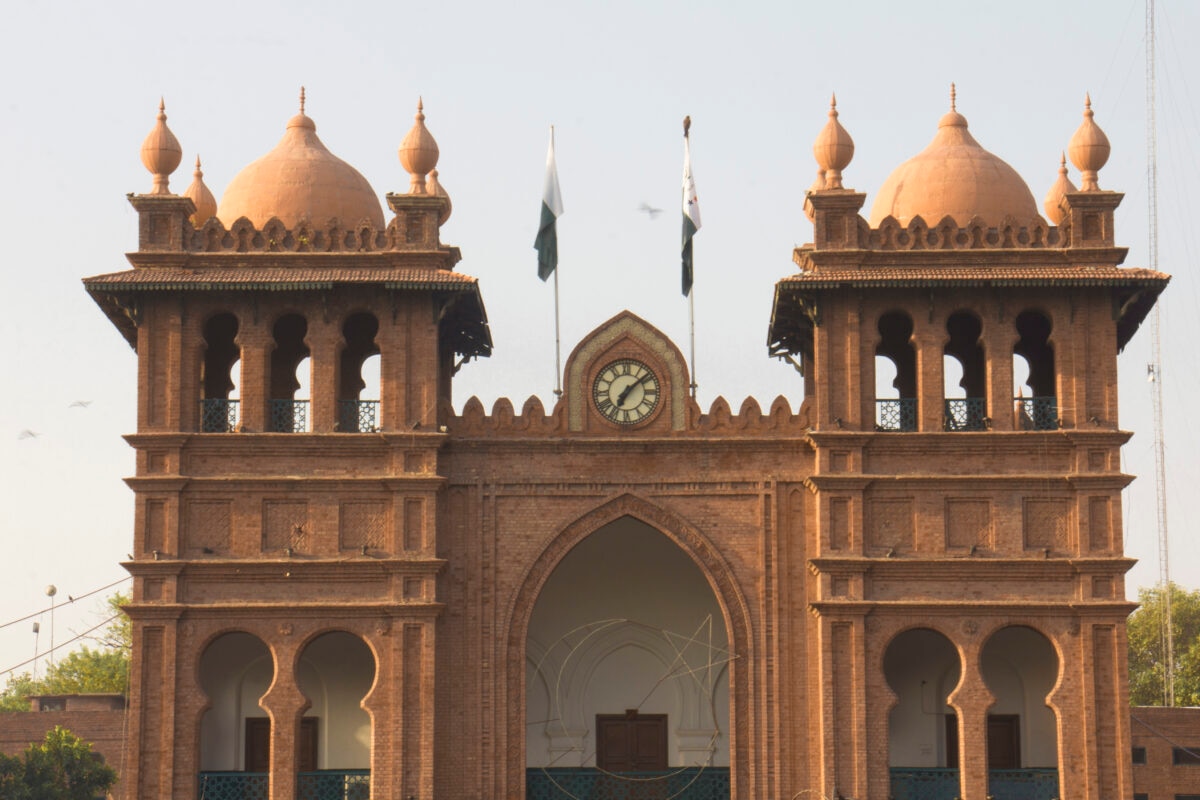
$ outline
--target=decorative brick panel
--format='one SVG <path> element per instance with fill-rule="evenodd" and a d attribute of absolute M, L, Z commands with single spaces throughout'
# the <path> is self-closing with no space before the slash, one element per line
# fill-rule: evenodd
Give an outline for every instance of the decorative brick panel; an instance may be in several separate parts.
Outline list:
<path fill-rule="evenodd" d="M 370 549 L 386 549 L 387 512 L 386 504 L 378 501 L 357 501 L 342 503 L 340 511 L 339 538 L 341 550 L 356 550 L 366 547 Z"/>
<path fill-rule="evenodd" d="M 188 502 L 186 537 L 186 544 L 183 549 L 192 554 L 208 551 L 217 554 L 229 554 L 231 547 L 231 503 L 225 500 L 209 501 L 194 501 Z"/>
<path fill-rule="evenodd" d="M 945 502 L 945 544 L 947 549 L 992 548 L 992 539 L 991 503 L 986 499 L 963 499 L 947 498 Z"/>
<path fill-rule="evenodd" d="M 144 537 L 143 552 L 151 552 L 155 550 L 166 552 L 166 503 L 161 500 L 148 500 L 145 505 Z"/>
<path fill-rule="evenodd" d="M 1070 508 L 1068 500 L 1061 498 L 1047 498 L 1035 499 L 1029 498 L 1024 501 L 1023 531 L 1024 547 L 1028 550 L 1049 550 L 1054 553 L 1066 550 L 1069 544 Z"/>
<path fill-rule="evenodd" d="M 909 497 L 903 499 L 871 500 L 868 505 L 868 522 L 867 547 L 872 551 L 891 550 L 898 552 L 911 551 L 914 547 L 914 529 L 913 502 Z"/>
<path fill-rule="evenodd" d="M 1090 497 L 1088 501 L 1088 515 L 1089 543 L 1091 551 L 1103 553 L 1111 552 L 1113 548 L 1113 542 L 1111 518 L 1111 502 L 1109 497 Z"/>
<path fill-rule="evenodd" d="M 307 550 L 309 534 L 307 530 L 308 514 L 307 503 L 302 501 L 290 501 L 264 500 L 263 506 L 262 550 L 266 553 L 290 548 L 301 551 Z"/>
<path fill-rule="evenodd" d="M 829 502 L 829 546 L 832 551 L 844 551 L 851 548 L 851 506 L 848 498 L 831 498 Z"/>

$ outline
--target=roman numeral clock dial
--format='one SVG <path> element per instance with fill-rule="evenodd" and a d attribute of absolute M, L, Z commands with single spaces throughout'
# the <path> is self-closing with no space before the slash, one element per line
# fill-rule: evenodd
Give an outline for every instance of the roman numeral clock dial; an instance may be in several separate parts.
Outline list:
<path fill-rule="evenodd" d="M 597 375 L 593 387 L 593 399 L 597 409 L 606 419 L 621 425 L 634 425 L 648 418 L 658 404 L 660 389 L 658 378 L 646 364 L 633 359 L 619 359 L 604 366 Z"/>

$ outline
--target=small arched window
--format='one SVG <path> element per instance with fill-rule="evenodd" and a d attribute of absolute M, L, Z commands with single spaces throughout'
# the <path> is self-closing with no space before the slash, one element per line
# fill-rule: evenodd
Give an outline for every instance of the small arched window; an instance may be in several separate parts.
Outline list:
<path fill-rule="evenodd" d="M 305 341 L 307 326 L 305 318 L 297 314 L 287 314 L 278 319 L 273 327 L 274 348 L 271 355 L 270 396 L 270 431 L 283 433 L 304 432 L 308 430 L 309 399 L 307 398 L 309 349 Z"/>
<path fill-rule="evenodd" d="M 916 355 L 911 340 L 913 325 L 911 318 L 903 312 L 893 311 L 881 316 L 878 323 L 880 338 L 876 348 L 876 429 L 882 431 L 915 431 L 917 427 L 917 404 Z M 887 389 L 886 377 L 892 374 L 894 378 Z"/>
<path fill-rule="evenodd" d="M 988 416 L 986 404 L 986 368 L 984 351 L 980 341 L 983 326 L 978 317 L 969 312 L 959 311 L 951 315 L 947 321 L 948 339 L 944 349 L 944 426 L 947 431 L 984 430 L 987 425 Z"/>
<path fill-rule="evenodd" d="M 1059 421 L 1056 392 L 1056 378 L 1054 350 L 1050 342 L 1051 326 L 1050 320 L 1043 314 L 1037 311 L 1027 310 L 1016 316 L 1016 326 L 1019 338 L 1014 348 L 1014 401 L 1017 430 L 1051 430 L 1059 427 Z"/>
<path fill-rule="evenodd" d="M 240 356 L 240 352 L 236 340 L 238 329 L 238 319 L 231 313 L 222 313 L 214 316 L 206 322 L 203 329 L 204 343 L 204 352 L 201 364 L 201 389 L 200 430 L 207 433 L 220 432 L 231 432 L 236 430 L 239 420 L 239 404 L 235 377 Z"/>
<path fill-rule="evenodd" d="M 343 327 L 344 345 L 339 363 L 338 400 L 338 430 L 345 432 L 370 432 L 378 430 L 379 412 L 379 387 L 380 351 L 375 339 L 379 326 L 378 321 L 373 314 L 359 313 L 349 317 Z"/>

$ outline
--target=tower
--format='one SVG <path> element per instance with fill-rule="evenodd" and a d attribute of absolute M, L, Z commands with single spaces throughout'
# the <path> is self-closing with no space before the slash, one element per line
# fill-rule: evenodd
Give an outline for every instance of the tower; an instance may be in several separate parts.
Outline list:
<path fill-rule="evenodd" d="M 440 242 L 439 229 L 452 212 L 449 197 L 437 181 L 438 150 L 420 106 L 399 158 L 412 177 L 407 193 L 387 195 L 390 220 L 364 177 L 325 148 L 303 106 L 277 146 L 237 175 L 217 205 L 199 170 L 185 196 L 170 194 L 168 180 L 182 153 L 162 111 L 141 152 L 155 180 L 151 193 L 129 197 L 139 216 L 138 250 L 128 255 L 132 269 L 85 280 L 86 288 L 138 354 L 136 476 L 128 480 L 136 497 L 131 616 L 134 638 L 129 735 L 123 780 L 127 798 L 226 796 L 230 771 L 256 774 L 246 786 L 272 797 L 314 796 L 336 782 L 339 797 L 367 797 L 367 774 L 377 797 L 432 797 L 433 661 L 437 605 L 434 584 L 443 563 L 436 555 L 439 429 L 450 400 L 450 376 L 464 361 L 490 353 L 491 342 L 477 282 L 454 270 L 460 252 Z M 370 391 L 364 365 L 376 364 Z"/>

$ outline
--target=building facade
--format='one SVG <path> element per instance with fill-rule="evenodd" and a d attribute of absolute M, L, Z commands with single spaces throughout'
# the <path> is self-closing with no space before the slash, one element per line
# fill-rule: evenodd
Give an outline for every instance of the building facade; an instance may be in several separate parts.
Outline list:
<path fill-rule="evenodd" d="M 768 350 L 798 369 L 796 396 L 699 408 L 682 352 L 650 322 L 620 310 L 573 347 L 557 403 L 451 404 L 454 373 L 492 348 L 478 282 L 454 270 L 460 254 L 438 237 L 452 204 L 437 180 L 438 149 L 420 111 L 400 150 L 410 189 L 380 201 L 360 174 L 321 145 L 302 104 L 278 146 L 235 178 L 219 204 L 197 176 L 183 196 L 168 189 L 182 152 L 162 114 L 141 151 L 155 188 L 130 198 L 141 220 L 131 269 L 86 279 L 85 287 L 138 353 L 135 498 L 132 691 L 122 787 L 127 798 L 195 797 L 552 798 L 1115 798 L 1133 793 L 1127 688 L 1122 517 L 1116 357 L 1152 307 L 1168 276 L 1122 266 L 1112 216 L 1122 196 L 1097 186 L 1109 147 L 1088 109 L 1070 148 L 1083 188 L 1061 173 L 1040 214 L 1023 179 L 973 139 L 952 104 L 928 149 L 897 169 L 863 219 L 864 196 L 841 184 L 854 148 L 833 107 L 814 148 L 820 174 L 806 202 L 815 238 L 793 252 L 797 270 L 776 283 Z"/>

